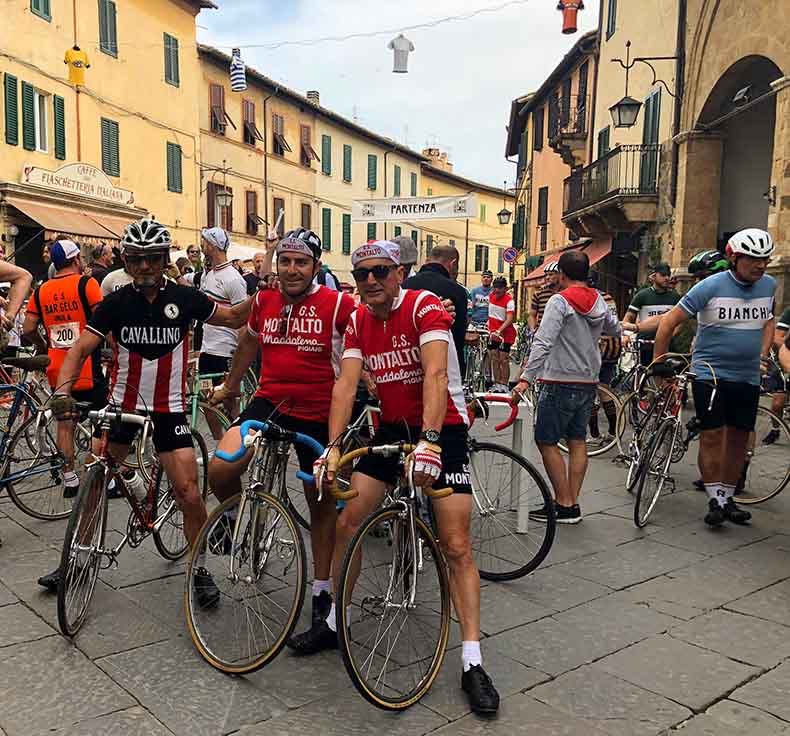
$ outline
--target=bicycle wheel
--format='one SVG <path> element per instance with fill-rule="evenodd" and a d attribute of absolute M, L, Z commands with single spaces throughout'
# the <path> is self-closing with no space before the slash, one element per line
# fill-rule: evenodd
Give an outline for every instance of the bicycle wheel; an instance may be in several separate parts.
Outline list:
<path fill-rule="evenodd" d="M 607 452 L 618 444 L 617 416 L 620 404 L 619 400 L 613 392 L 605 386 L 599 384 L 591 414 L 590 422 L 587 429 L 588 434 L 586 440 L 588 457 L 596 457 Z M 591 436 L 590 424 L 597 427 L 600 413 L 604 415 L 605 421 L 610 422 L 610 416 L 615 430 L 614 435 L 607 430 L 596 437 Z M 558 447 L 562 452 L 568 453 L 567 441 L 559 440 Z"/>
<path fill-rule="evenodd" d="M 61 519 L 69 516 L 74 499 L 64 495 L 63 479 L 65 460 L 57 445 L 55 420 L 46 421 L 32 414 L 29 419 L 15 431 L 9 443 L 4 465 L 3 475 L 9 495 L 16 506 L 25 513 L 35 518 L 45 520 Z M 74 468 L 81 468 L 84 462 L 84 451 L 80 452 L 80 446 L 75 442 L 75 453 Z"/>
<path fill-rule="evenodd" d="M 158 469 L 155 481 L 157 491 L 154 518 L 167 514 L 165 519 L 153 534 L 153 541 L 160 554 L 166 559 L 173 561 L 180 559 L 185 555 L 189 548 L 189 542 L 185 536 L 183 514 L 177 503 L 170 481 L 166 476 L 161 465 L 157 464 Z M 201 435 L 192 430 L 193 439 L 198 469 L 198 487 L 204 502 L 208 495 L 208 455 L 204 441 Z"/>
<path fill-rule="evenodd" d="M 747 454 L 743 482 L 743 491 L 738 493 L 736 500 L 738 504 L 758 504 L 773 498 L 785 488 L 790 480 L 790 429 L 783 419 L 765 407 L 759 406 L 754 431 Z"/>
<path fill-rule="evenodd" d="M 427 693 L 440 670 L 447 644 L 450 620 L 450 602 L 449 585 L 445 559 L 432 533 L 420 518 L 416 518 L 416 545 L 412 544 L 407 515 L 399 507 L 382 509 L 372 514 L 357 531 L 348 547 L 340 573 L 337 601 L 339 646 L 346 669 L 354 685 L 367 701 L 385 710 L 402 710 L 414 704 Z M 415 546 L 419 557 L 413 559 Z"/>
<path fill-rule="evenodd" d="M 230 417 L 223 411 L 219 408 L 211 405 L 206 402 L 199 402 L 196 418 L 196 424 L 193 428 L 204 438 L 209 460 L 213 457 L 218 443 L 229 427 L 231 423 Z M 215 437 L 215 431 L 220 435 Z"/>
<path fill-rule="evenodd" d="M 305 595 L 306 559 L 302 535 L 289 511 L 279 500 L 259 489 L 252 498 L 235 495 L 214 509 L 198 536 L 186 575 L 185 604 L 187 624 L 193 643 L 203 658 L 214 667 L 228 674 L 247 674 L 259 669 L 276 657 L 298 621 Z M 202 610 L 196 600 L 193 579 L 197 566 L 205 567 L 220 590 L 219 604 Z M 237 512 L 238 537 L 234 540 L 235 526 L 225 512 Z M 233 562 L 233 574 L 229 574 L 231 558 Z"/>
<path fill-rule="evenodd" d="M 554 506 L 549 488 L 538 471 L 526 459 L 509 449 L 495 444 L 477 442 L 472 440 L 469 449 L 471 483 L 473 491 L 473 500 L 470 533 L 473 552 L 482 578 L 494 581 L 514 580 L 535 570 L 547 556 L 555 536 L 555 519 L 552 513 L 546 523 L 529 522 L 529 513 L 546 507 L 553 511 Z"/>
<path fill-rule="evenodd" d="M 634 505 L 634 522 L 639 529 L 645 526 L 669 477 L 668 472 L 676 439 L 677 420 L 668 418 L 663 421 L 655 435 L 653 435 L 646 450 L 641 472 Z"/>
<path fill-rule="evenodd" d="M 77 634 L 83 624 L 92 598 L 99 572 L 107 519 L 107 507 L 105 467 L 97 464 L 89 468 L 84 476 L 69 519 L 64 540 L 60 565 L 61 575 L 57 596 L 57 612 L 59 625 L 64 635 L 71 637 Z"/>

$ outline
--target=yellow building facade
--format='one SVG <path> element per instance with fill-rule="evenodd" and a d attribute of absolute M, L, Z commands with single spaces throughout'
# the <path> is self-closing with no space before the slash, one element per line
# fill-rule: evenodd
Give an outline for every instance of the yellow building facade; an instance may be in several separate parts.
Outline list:
<path fill-rule="evenodd" d="M 40 259 L 41 246 L 59 234 L 72 235 L 85 245 L 117 241 L 126 222 L 150 212 L 171 228 L 177 244 L 193 243 L 198 225 L 199 175 L 194 163 L 199 157 L 198 96 L 200 81 L 195 35 L 195 18 L 201 9 L 216 7 L 208 0 L 128 1 L 99 0 L 33 0 L 5 5 L 0 26 L 0 73 L 3 95 L 0 122 L 0 232 L 7 251 L 19 249 L 15 261 L 39 274 L 44 269 Z M 67 50 L 73 63 L 65 64 Z"/>

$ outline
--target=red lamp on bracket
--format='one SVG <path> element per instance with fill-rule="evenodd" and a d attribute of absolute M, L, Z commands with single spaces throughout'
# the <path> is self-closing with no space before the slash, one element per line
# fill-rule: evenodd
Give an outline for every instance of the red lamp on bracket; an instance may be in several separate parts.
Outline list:
<path fill-rule="evenodd" d="M 563 26 L 562 33 L 567 35 L 576 33 L 578 29 L 577 18 L 578 11 L 584 10 L 584 4 L 582 0 L 560 0 L 557 7 L 563 14 Z"/>

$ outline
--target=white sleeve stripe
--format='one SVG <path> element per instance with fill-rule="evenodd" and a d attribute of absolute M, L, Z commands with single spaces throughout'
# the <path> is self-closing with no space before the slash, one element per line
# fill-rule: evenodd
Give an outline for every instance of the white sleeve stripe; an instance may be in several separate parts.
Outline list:
<path fill-rule="evenodd" d="M 430 342 L 437 341 L 443 341 L 449 343 L 450 341 L 450 333 L 446 330 L 432 330 L 420 335 L 419 343 L 421 347 Z"/>
<path fill-rule="evenodd" d="M 247 324 L 247 330 L 249 334 L 255 337 L 259 337 L 260 333 L 255 331 Z"/>
<path fill-rule="evenodd" d="M 86 325 L 86 329 L 92 332 L 96 335 L 102 338 L 104 338 L 107 336 L 87 323 Z"/>
<path fill-rule="evenodd" d="M 342 355 L 342 360 L 349 359 L 354 359 L 363 360 L 362 352 L 358 349 L 354 348 L 346 348 Z"/>

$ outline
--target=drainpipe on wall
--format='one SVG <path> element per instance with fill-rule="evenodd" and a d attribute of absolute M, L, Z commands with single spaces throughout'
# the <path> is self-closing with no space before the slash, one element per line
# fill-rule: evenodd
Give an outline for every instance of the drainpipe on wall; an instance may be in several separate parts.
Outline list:
<path fill-rule="evenodd" d="M 679 0 L 676 51 L 677 60 L 675 77 L 676 97 L 674 107 L 673 138 L 679 134 L 680 130 L 684 92 L 686 36 L 687 0 Z M 672 207 L 676 207 L 679 158 L 679 145 L 673 141 L 671 182 L 670 195 Z"/>
<path fill-rule="evenodd" d="M 387 175 L 387 156 L 391 153 L 397 152 L 395 147 L 390 150 L 384 152 L 384 198 L 387 199 L 388 189 L 387 184 L 388 180 Z M 387 240 L 387 224 L 386 220 L 383 224 L 384 228 L 383 239 Z"/>

